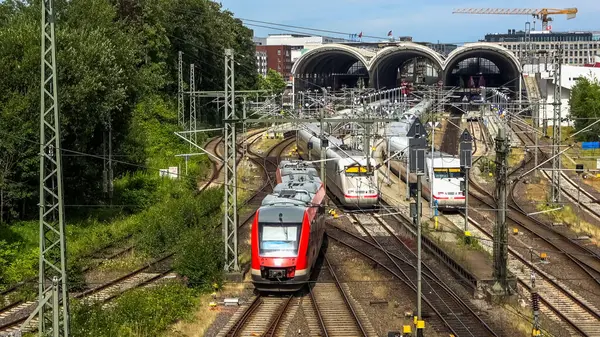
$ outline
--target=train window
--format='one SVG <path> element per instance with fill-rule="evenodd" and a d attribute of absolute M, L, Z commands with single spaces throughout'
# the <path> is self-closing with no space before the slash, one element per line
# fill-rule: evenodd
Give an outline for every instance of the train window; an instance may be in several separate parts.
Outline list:
<path fill-rule="evenodd" d="M 462 178 L 463 176 L 460 168 L 448 168 L 450 169 L 442 168 L 434 168 L 434 177 L 437 179 L 442 179 L 451 178 L 455 179 L 458 178 Z"/>
<path fill-rule="evenodd" d="M 260 233 L 259 238 L 260 242 L 259 247 L 261 256 L 269 256 L 288 257 L 297 256 L 301 229 L 301 224 L 287 223 L 279 224 L 261 223 L 259 226 Z"/>
<path fill-rule="evenodd" d="M 364 175 L 369 173 L 369 171 L 367 167 L 365 166 L 346 166 L 345 169 L 346 176 Z"/>
<path fill-rule="evenodd" d="M 448 169 L 449 173 L 449 178 L 462 178 L 461 168 L 450 168 Z"/>
<path fill-rule="evenodd" d="M 445 169 L 434 168 L 434 178 L 439 179 L 448 178 L 448 171 L 449 170 Z"/>

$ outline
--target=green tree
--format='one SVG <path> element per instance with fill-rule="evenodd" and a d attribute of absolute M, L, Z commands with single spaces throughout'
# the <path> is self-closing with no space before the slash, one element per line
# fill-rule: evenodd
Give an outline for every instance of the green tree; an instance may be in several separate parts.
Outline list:
<path fill-rule="evenodd" d="M 271 94 L 278 95 L 283 93 L 286 87 L 286 83 L 282 75 L 278 72 L 272 69 L 268 69 L 267 74 L 265 77 L 258 75 L 258 88 L 261 90 L 267 90 Z"/>
<path fill-rule="evenodd" d="M 234 48 L 236 64 L 236 89 L 255 89 L 257 80 L 252 32 L 217 3 L 207 0 L 92 0 L 80 1 L 56 0 L 58 82 L 63 149 L 71 151 L 63 153 L 66 204 L 100 204 L 104 202 L 102 191 L 103 152 L 109 121 L 112 129 L 112 147 L 119 160 L 149 166 L 148 159 L 159 145 L 151 142 L 158 137 L 140 137 L 139 125 L 150 126 L 161 135 L 168 133 L 174 141 L 180 141 L 171 134 L 178 128 L 170 113 L 174 111 L 177 88 L 177 51 L 183 51 L 186 81 L 190 63 L 196 63 L 197 89 L 202 90 L 222 90 L 224 86 L 224 48 Z M 40 0 L 6 0 L 0 2 L 0 134 L 0 219 L 27 218 L 37 214 L 39 171 L 39 136 Z M 204 123 L 217 125 L 222 119 L 213 106 L 206 105 L 199 115 Z M 116 164 L 115 177 L 137 170 L 134 166 Z M 148 113 L 154 118 L 151 123 L 143 122 Z M 96 157 L 82 155 L 77 152 L 90 154 Z M 134 148 L 139 143 L 144 149 Z"/>
<path fill-rule="evenodd" d="M 571 91 L 570 100 L 569 99 L 571 117 L 575 119 L 574 124 L 576 131 L 582 130 L 598 120 L 600 117 L 600 84 L 596 78 L 591 80 L 582 76 L 576 82 Z M 585 131 L 576 136 L 579 141 L 598 141 L 598 135 L 600 135 L 600 124 L 595 124 Z"/>

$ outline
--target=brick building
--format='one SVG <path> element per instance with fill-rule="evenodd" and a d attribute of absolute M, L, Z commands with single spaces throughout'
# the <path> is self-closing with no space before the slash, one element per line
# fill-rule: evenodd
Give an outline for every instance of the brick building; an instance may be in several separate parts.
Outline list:
<path fill-rule="evenodd" d="M 292 64 L 291 55 L 292 46 L 284 45 L 257 45 L 256 48 L 257 59 L 259 55 L 262 59 L 266 53 L 266 69 L 272 69 L 282 74 L 285 79 L 289 78 L 291 75 Z"/>

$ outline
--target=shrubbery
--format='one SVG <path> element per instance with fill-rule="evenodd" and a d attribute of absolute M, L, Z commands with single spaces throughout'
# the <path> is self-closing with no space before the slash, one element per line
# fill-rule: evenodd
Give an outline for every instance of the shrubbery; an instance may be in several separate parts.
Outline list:
<path fill-rule="evenodd" d="M 207 231 L 203 229 L 196 229 L 191 231 L 182 241 L 179 247 L 174 266 L 175 270 L 181 275 L 187 277 L 189 285 L 204 290 L 209 290 L 213 283 L 221 284 L 223 275 L 222 273 L 224 261 L 222 236 L 215 231 Z"/>
<path fill-rule="evenodd" d="M 186 317 L 197 303 L 195 291 L 181 284 L 174 282 L 150 288 L 136 289 L 122 295 L 108 306 L 104 307 L 100 304 L 87 304 L 80 302 L 73 302 L 71 309 L 71 335 L 81 337 L 104 337 L 157 336 L 175 321 Z"/>

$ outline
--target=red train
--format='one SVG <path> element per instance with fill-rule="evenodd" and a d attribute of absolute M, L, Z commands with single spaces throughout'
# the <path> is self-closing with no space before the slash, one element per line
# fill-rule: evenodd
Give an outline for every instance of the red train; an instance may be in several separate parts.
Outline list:
<path fill-rule="evenodd" d="M 263 291 L 281 292 L 286 291 L 295 291 L 303 287 L 310 278 L 312 270 L 319 254 L 324 235 L 325 210 L 324 206 L 325 192 L 322 182 L 316 175 L 316 170 L 305 163 L 297 162 L 289 167 L 290 162 L 282 162 L 277 173 L 277 179 L 279 183 L 274 189 L 273 193 L 265 197 L 255 215 L 251 233 L 251 271 L 252 281 L 256 289 Z"/>

